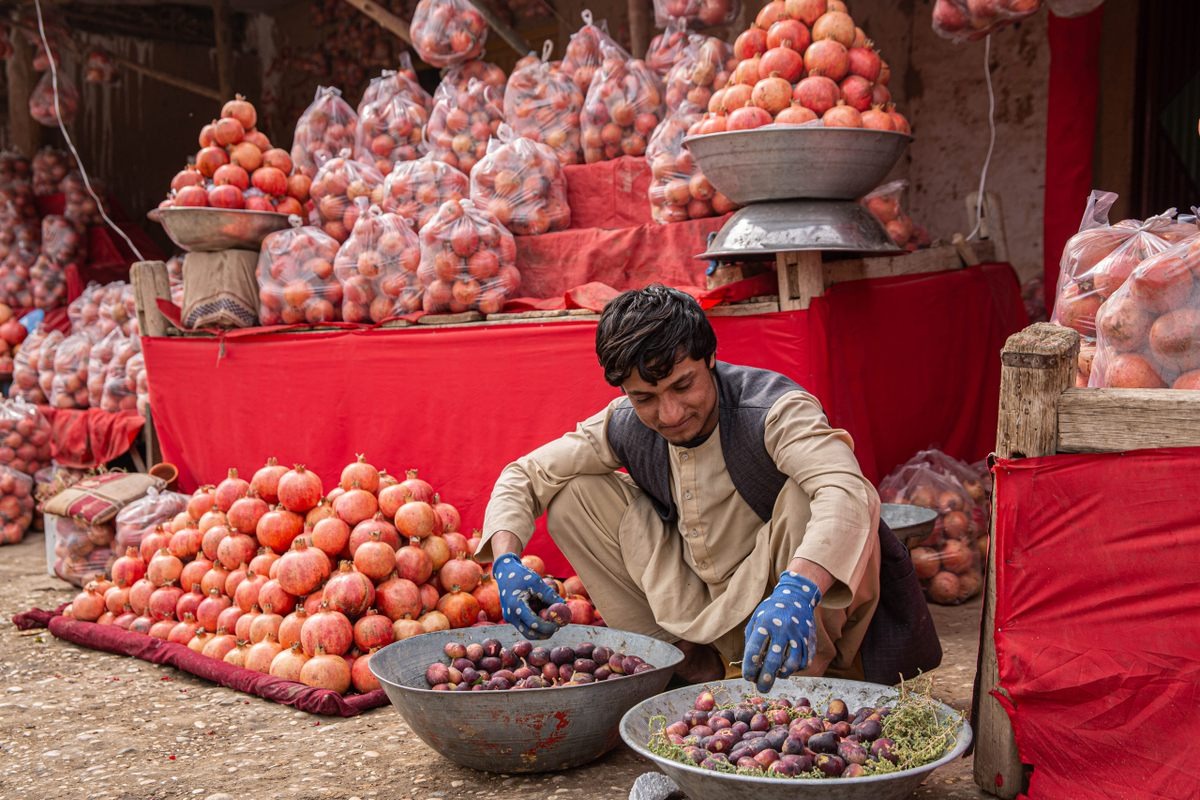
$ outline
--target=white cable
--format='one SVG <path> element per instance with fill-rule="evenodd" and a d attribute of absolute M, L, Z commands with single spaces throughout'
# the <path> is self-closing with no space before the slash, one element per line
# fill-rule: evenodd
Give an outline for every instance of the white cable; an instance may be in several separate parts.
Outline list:
<path fill-rule="evenodd" d="M 990 55 L 991 33 L 985 39 L 985 56 L 984 60 L 986 85 L 988 92 L 989 108 L 988 117 L 990 137 L 987 153 L 981 170 L 977 195 L 976 220 L 975 226 L 966 239 L 974 240 L 982 227 L 984 211 L 986 181 L 996 141 L 995 104 L 995 98 L 990 69 Z"/>
<path fill-rule="evenodd" d="M 93 199 L 102 218 L 110 228 L 118 234 L 126 243 L 139 261 L 146 260 L 127 234 L 117 226 L 104 210 L 104 204 L 93 188 L 81 158 L 63 122 L 60 106 L 56 64 L 57 56 L 52 50 L 45 32 L 40 0 L 35 0 L 35 7 L 41 41 L 48 58 L 52 81 L 56 121 L 69 149 L 74 156 L 86 188 Z"/>

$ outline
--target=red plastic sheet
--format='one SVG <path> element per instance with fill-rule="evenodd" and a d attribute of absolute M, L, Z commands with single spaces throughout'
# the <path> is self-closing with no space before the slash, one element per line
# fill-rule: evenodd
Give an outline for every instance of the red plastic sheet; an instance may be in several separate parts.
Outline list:
<path fill-rule="evenodd" d="M 479 525 L 495 478 L 506 463 L 568 430 L 618 394 L 603 381 L 594 352 L 594 321 L 447 328 L 425 327 L 307 333 L 254 333 L 215 339 L 143 338 L 154 418 L 164 457 L 180 468 L 180 485 L 187 490 L 222 477 L 231 465 L 248 476 L 273 454 L 283 463 L 304 462 L 331 488 L 356 451 L 394 472 L 416 466 L 462 513 L 465 531 Z M 957 457 L 976 461 L 988 452 L 995 437 L 999 351 L 1006 337 L 1026 324 L 1019 289 L 1011 266 L 992 264 L 954 272 L 836 285 L 807 311 L 713 318 L 722 360 L 781 371 L 820 397 L 835 424 L 844 425 L 853 434 L 864 471 L 874 481 L 922 447 L 936 446 Z M 559 575 L 569 570 L 546 537 L 540 535 L 533 547 Z"/>
<path fill-rule="evenodd" d="M 1200 579 L 1200 524 L 1195 499 L 1200 493 L 1200 447 L 1000 461 L 995 468 L 997 581 L 996 640 L 1001 684 L 1013 698 L 1009 708 L 1021 761 L 1033 765 L 1028 798 L 1114 798 L 1151 800 L 1200 797 L 1200 745 L 1189 733 L 1200 721 Z"/>
<path fill-rule="evenodd" d="M 19 630 L 47 627 L 54 636 L 88 648 L 133 657 L 152 663 L 171 666 L 192 675 L 217 684 L 314 714 L 348 717 L 388 704 L 383 689 L 345 697 L 331 690 L 316 688 L 238 667 L 199 654 L 182 645 L 163 641 L 143 634 L 129 632 L 116 627 L 80 621 L 40 609 L 31 610 L 14 616 L 14 624 Z"/>
<path fill-rule="evenodd" d="M 95 467 L 118 458 L 130 449 L 144 425 L 144 419 L 134 411 L 108 412 L 97 408 L 85 409 L 62 409 L 43 405 L 38 408 L 51 423 L 52 429 L 51 443 L 53 459 L 61 466 L 86 469 Z"/>

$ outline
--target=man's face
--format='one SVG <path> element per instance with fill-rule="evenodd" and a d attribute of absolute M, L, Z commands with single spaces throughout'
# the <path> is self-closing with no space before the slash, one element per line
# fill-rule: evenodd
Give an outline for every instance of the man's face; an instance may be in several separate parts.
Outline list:
<path fill-rule="evenodd" d="M 657 432 L 673 444 L 683 444 L 710 433 L 715 429 L 718 417 L 716 385 L 710 371 L 710 364 L 700 360 L 684 357 L 676 363 L 671 373 L 656 383 L 648 383 L 634 370 L 621 385 L 640 420 L 648 427 Z"/>

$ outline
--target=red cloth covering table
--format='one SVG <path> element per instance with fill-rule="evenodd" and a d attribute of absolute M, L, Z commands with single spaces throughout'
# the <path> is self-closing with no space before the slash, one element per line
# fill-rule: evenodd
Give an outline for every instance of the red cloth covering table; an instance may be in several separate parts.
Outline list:
<path fill-rule="evenodd" d="M 1033 765 L 1028 798 L 1122 798 L 1128 800 L 1200 797 L 1200 744 L 1188 734 L 1200 720 L 1200 580 L 1200 526 L 1195 499 L 1200 493 L 1200 448 L 1176 448 L 1095 455 L 1066 455 L 1001 461 L 995 467 L 997 589 L 995 631 L 1000 684 L 1013 699 L 996 698 L 1009 709 L 1021 762 Z"/>
<path fill-rule="evenodd" d="M 230 466 L 249 476 L 272 455 L 285 463 L 302 462 L 320 474 L 328 490 L 357 451 L 394 472 L 416 466 L 462 513 L 465 531 L 479 525 L 495 478 L 506 463 L 570 429 L 619 393 L 604 382 L 594 354 L 594 321 L 361 330 L 312 333 L 239 332 L 221 338 L 143 337 L 153 416 L 164 458 L 178 466 L 183 489 L 219 480 Z M 807 311 L 713 318 L 722 360 L 778 370 L 803 384 L 823 402 L 833 422 L 851 431 L 864 472 L 875 481 L 920 448 L 936 446 L 961 459 L 979 459 L 991 449 L 996 424 L 1000 350 L 1006 337 L 1025 325 L 1017 278 L 1009 265 L 991 264 L 958 271 L 838 284 Z M 557 573 L 567 568 L 545 536 L 533 546 Z"/>

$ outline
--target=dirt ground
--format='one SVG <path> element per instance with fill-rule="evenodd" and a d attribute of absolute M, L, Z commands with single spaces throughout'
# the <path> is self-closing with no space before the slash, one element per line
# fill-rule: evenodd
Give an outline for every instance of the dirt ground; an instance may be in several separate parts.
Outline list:
<path fill-rule="evenodd" d="M 160 800 L 183 798 L 202 800 L 425 800 L 429 798 L 626 798 L 635 778 L 652 767 L 622 747 L 590 766 L 565 773 L 523 777 L 478 773 L 446 762 L 412 735 L 397 712 L 387 706 L 351 719 L 318 717 L 212 685 L 169 668 L 85 649 L 58 640 L 45 631 L 19 633 L 10 616 L 31 607 L 52 608 L 71 597 L 70 587 L 45 573 L 43 535 L 31 533 L 22 544 L 0 548 L 0 798 L 51 800 Z M 945 652 L 944 665 L 934 673 L 937 696 L 954 707 L 968 707 L 974 674 L 980 604 L 978 599 L 958 608 L 933 608 Z M 972 783 L 970 758 L 935 772 L 912 797 L 951 800 L 985 797 Z"/>

